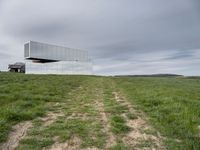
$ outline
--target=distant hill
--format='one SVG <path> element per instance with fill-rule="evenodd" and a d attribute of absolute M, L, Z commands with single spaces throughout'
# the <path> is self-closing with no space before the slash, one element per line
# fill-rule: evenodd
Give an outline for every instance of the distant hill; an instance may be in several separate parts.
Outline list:
<path fill-rule="evenodd" d="M 147 75 L 117 75 L 114 77 L 183 77 L 183 75 L 175 74 L 151 74 Z"/>
<path fill-rule="evenodd" d="M 188 76 L 185 78 L 192 79 L 200 79 L 200 76 Z"/>

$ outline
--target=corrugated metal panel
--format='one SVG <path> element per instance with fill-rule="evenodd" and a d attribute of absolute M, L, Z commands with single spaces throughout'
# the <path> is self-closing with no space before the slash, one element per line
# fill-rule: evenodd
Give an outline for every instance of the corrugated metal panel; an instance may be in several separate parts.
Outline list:
<path fill-rule="evenodd" d="M 31 42 L 25 44 L 24 47 L 24 53 L 26 60 L 26 74 L 86 74 L 84 75 L 92 74 L 92 63 L 87 51 L 84 51 L 76 49 L 69 48 L 47 44 L 36 42 L 31 41 Z"/>
<path fill-rule="evenodd" d="M 30 44 L 30 52 L 29 56 L 30 58 L 41 59 L 57 60 L 66 61 L 90 61 L 88 54 L 88 52 L 86 51 L 75 49 L 68 48 L 66 47 L 58 46 L 47 44 L 36 42 L 31 41 Z M 24 55 L 28 56 L 26 54 Z M 26 53 L 26 51 L 24 52 Z"/>
<path fill-rule="evenodd" d="M 29 57 L 29 43 L 28 43 L 24 45 L 24 57 Z"/>

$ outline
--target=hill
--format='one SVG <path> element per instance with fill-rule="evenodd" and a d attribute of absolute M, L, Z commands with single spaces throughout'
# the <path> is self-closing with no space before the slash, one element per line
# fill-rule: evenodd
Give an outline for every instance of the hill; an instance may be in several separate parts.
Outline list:
<path fill-rule="evenodd" d="M 108 149 L 112 150 L 145 149 L 200 149 L 200 78 L 152 77 L 107 77 L 85 76 L 68 76 L 46 75 L 29 75 L 10 73 L 0 73 L 0 149 L 14 149 L 23 150 L 32 149 L 37 150 L 46 149 Z"/>

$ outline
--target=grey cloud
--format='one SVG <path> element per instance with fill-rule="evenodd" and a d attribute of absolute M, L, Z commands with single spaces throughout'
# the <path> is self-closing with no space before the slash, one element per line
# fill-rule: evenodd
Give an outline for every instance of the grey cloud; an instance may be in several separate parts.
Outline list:
<path fill-rule="evenodd" d="M 4 53 L 5 52 L 0 52 L 0 60 L 6 60 L 12 57 L 12 55 Z"/>
<path fill-rule="evenodd" d="M 179 49 L 179 51 L 175 53 L 170 55 L 171 56 L 168 56 L 162 60 L 171 60 L 182 59 L 183 60 L 189 58 L 194 59 L 194 55 L 193 52 L 189 51 L 180 51 Z"/>
<path fill-rule="evenodd" d="M 161 0 L 153 0 L 149 1 L 145 0 L 83 0 L 54 0 L 50 1 L 46 0 L 23 0 L 19 1 L 5 0 L 0 0 L 0 34 L 0 40 L 3 41 L 4 37 L 8 37 L 7 44 L 10 54 L 16 55 L 16 59 L 23 58 L 18 56 L 23 53 L 23 43 L 29 40 L 33 40 L 88 50 L 92 55 L 93 60 L 94 58 L 95 72 L 103 74 L 108 74 L 151 73 L 157 65 L 156 71 L 161 73 L 167 71 L 174 73 L 192 74 L 200 74 L 197 68 L 199 63 L 197 54 L 200 48 L 199 40 L 200 38 L 200 2 L 197 0 L 175 0 L 171 1 Z M 9 47 L 13 42 L 18 46 L 17 48 Z M 188 60 L 184 64 L 180 61 Z M 5 50 L 0 48 L 0 51 Z"/>

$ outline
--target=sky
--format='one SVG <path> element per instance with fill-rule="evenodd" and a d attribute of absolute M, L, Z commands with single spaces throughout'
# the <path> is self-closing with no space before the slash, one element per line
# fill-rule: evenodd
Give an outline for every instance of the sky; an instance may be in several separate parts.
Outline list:
<path fill-rule="evenodd" d="M 0 70 L 7 70 L 8 63 L 23 62 L 24 50 L 24 43 L 31 40 L 41 42 L 54 44 L 68 47 L 81 49 L 89 51 L 93 61 L 93 69 L 95 74 L 104 75 L 148 74 L 169 73 L 187 75 L 200 75 L 200 0 L 0 0 Z"/>

